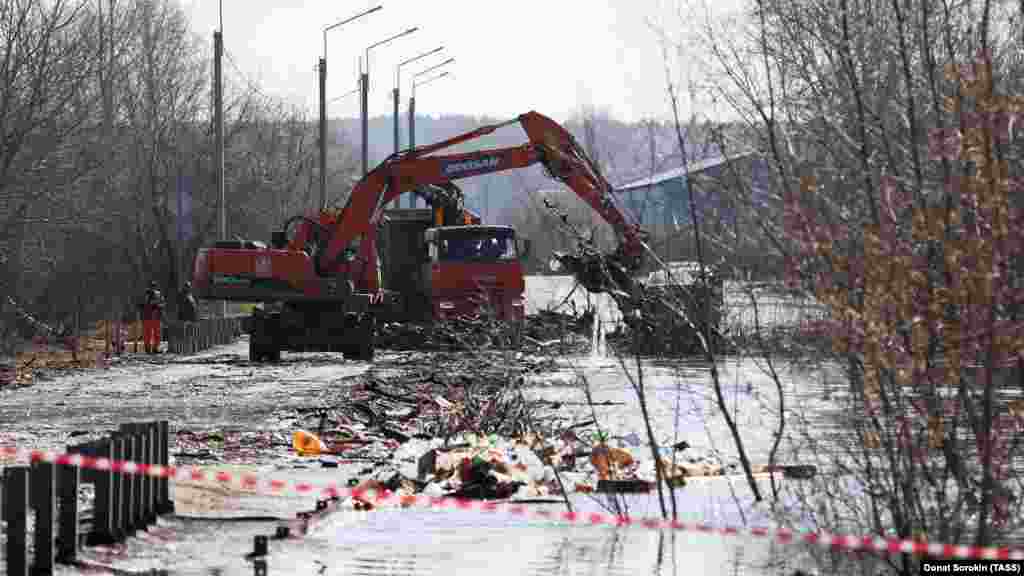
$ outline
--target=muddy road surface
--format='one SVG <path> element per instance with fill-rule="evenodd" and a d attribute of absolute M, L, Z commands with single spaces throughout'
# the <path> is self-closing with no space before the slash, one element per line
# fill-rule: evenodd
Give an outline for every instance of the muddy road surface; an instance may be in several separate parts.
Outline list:
<path fill-rule="evenodd" d="M 247 340 L 220 347 L 206 353 L 185 357 L 166 354 L 155 356 L 134 355 L 115 359 L 110 368 L 35 381 L 31 385 L 0 392 L 0 440 L 25 448 L 59 449 L 66 443 L 77 443 L 113 430 L 123 422 L 165 419 L 171 422 L 172 432 L 217 430 L 223 433 L 249 433 L 274 431 L 278 416 L 315 404 L 345 385 L 345 379 L 366 372 L 372 364 L 344 360 L 337 354 L 289 354 L 277 365 L 257 365 L 247 361 Z M 378 364 L 386 364 L 390 358 L 384 352 Z"/>

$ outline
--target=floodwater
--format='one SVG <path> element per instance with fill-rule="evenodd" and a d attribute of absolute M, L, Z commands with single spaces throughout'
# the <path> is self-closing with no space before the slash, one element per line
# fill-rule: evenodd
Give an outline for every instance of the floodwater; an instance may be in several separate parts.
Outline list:
<path fill-rule="evenodd" d="M 568 313 L 579 312 L 592 308 L 596 309 L 604 322 L 610 326 L 610 332 L 621 319 L 621 314 L 610 297 L 604 294 L 590 294 L 576 284 L 573 276 L 533 276 L 526 279 L 527 313 L 534 314 L 541 310 L 551 310 Z M 813 302 L 759 292 L 756 296 L 756 324 L 764 328 L 797 324 L 822 317 L 822 307 Z M 749 294 L 740 283 L 727 282 L 724 287 L 725 312 L 724 323 L 731 328 L 755 327 L 755 307 Z"/>
<path fill-rule="evenodd" d="M 265 562 L 267 575 L 344 574 L 373 576 L 434 574 L 553 575 L 684 574 L 790 574 L 773 565 L 792 559 L 794 549 L 751 538 L 629 528 L 574 526 L 511 517 L 503 513 L 421 509 L 381 510 L 370 512 L 343 511 L 333 514 L 303 539 L 272 540 Z M 76 429 L 101 433 L 122 422 L 168 418 L 174 429 L 222 429 L 269 432 L 285 440 L 294 422 L 276 417 L 284 409 L 308 406 L 346 386 L 345 378 L 365 372 L 370 366 L 327 354 L 291 355 L 282 366 L 251 366 L 245 361 L 247 346 L 245 340 L 195 356 L 116 367 L 84 378 L 62 378 L 27 388 L 0 392 L 0 441 L 26 448 L 60 449 Z M 613 358 L 591 355 L 561 358 L 559 370 L 530 378 L 526 394 L 563 403 L 565 422 L 588 420 L 592 415 L 585 401 L 584 386 L 589 387 L 602 428 L 643 462 L 652 461 L 635 389 L 641 379 L 646 390 L 656 440 L 665 447 L 685 439 L 691 446 L 683 455 L 701 462 L 718 463 L 733 471 L 735 449 L 716 405 L 706 366 L 692 363 L 621 365 Z M 277 523 L 264 521 L 192 519 L 171 516 L 117 548 L 83 550 L 84 558 L 112 566 L 124 574 L 254 574 L 255 564 L 247 558 L 256 535 L 273 533 Z M 727 408 L 739 424 L 752 463 L 767 464 L 774 425 L 775 385 L 755 361 L 727 359 L 719 366 Z M 723 526 L 770 526 L 764 506 L 757 504 L 740 476 L 694 479 L 674 493 L 680 520 Z M 300 464 L 295 457 L 259 455 L 258 469 L 293 479 L 346 480 L 356 471 L 351 468 L 322 469 Z M 819 398 L 828 375 L 784 368 L 783 383 L 811 410 L 827 411 L 828 405 Z M 633 517 L 660 516 L 657 495 L 633 495 L 624 501 Z M 608 503 L 592 495 L 575 494 L 571 501 L 576 512 L 606 512 Z M 782 443 L 780 462 L 797 447 Z M 291 504 L 301 510 L 311 509 L 311 500 Z M 294 510 L 276 510 L 268 503 L 265 508 L 285 517 Z M 535 284 L 531 300 L 542 299 Z M 58 574 L 83 573 L 64 567 Z"/>

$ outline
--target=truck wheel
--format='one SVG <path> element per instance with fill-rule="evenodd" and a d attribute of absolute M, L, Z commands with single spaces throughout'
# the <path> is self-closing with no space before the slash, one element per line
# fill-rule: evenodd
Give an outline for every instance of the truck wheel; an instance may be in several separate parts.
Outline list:
<path fill-rule="evenodd" d="M 257 337 L 255 333 L 251 333 L 249 341 L 249 361 L 255 363 L 259 363 L 261 359 L 260 351 L 258 346 Z"/>
<path fill-rule="evenodd" d="M 280 349 L 274 339 L 272 331 L 272 327 L 269 320 L 265 318 L 255 318 L 254 316 L 253 321 L 252 331 L 250 335 L 249 350 L 249 358 L 251 362 L 258 363 L 266 361 L 277 362 L 280 360 Z"/>
<path fill-rule="evenodd" d="M 262 362 L 263 358 L 263 354 L 265 327 L 265 320 L 261 317 L 254 316 L 251 321 L 251 331 L 249 337 L 249 358 L 250 362 L 257 363 Z"/>
<path fill-rule="evenodd" d="M 517 350 L 521 348 L 525 322 L 522 320 L 515 321 L 510 325 L 509 336 L 509 342 L 512 349 Z"/>
<path fill-rule="evenodd" d="M 352 345 L 348 351 L 344 353 L 344 357 L 351 360 L 366 361 L 368 362 L 373 360 L 375 352 L 373 346 L 363 343 L 362 343 Z"/>
<path fill-rule="evenodd" d="M 351 355 L 355 359 L 368 362 L 373 360 L 375 353 L 375 316 L 371 315 L 367 315 L 361 319 L 359 327 L 360 336 L 358 340 L 354 345 Z"/>
<path fill-rule="evenodd" d="M 259 363 L 269 361 L 273 362 L 279 360 L 280 356 L 280 352 L 273 344 L 267 336 L 256 334 L 250 336 L 249 354 L 250 362 Z"/>

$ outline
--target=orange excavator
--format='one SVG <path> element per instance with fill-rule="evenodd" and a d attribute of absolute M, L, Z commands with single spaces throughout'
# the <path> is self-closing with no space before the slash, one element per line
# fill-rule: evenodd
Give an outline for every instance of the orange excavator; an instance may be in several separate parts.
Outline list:
<path fill-rule="evenodd" d="M 281 350 L 326 350 L 343 352 L 347 358 L 373 359 L 376 321 L 434 320 L 486 310 L 513 323 L 523 320 L 525 287 L 521 261 L 529 251 L 529 241 L 517 238 L 513 227 L 482 225 L 478 216 L 467 209 L 455 180 L 541 164 L 549 175 L 569 187 L 613 226 L 620 244 L 613 254 L 594 256 L 594 252 L 581 246 L 575 254 L 553 254 L 553 266 L 572 272 L 589 291 L 629 293 L 633 275 L 643 263 L 645 233 L 612 202 L 612 189 L 569 132 L 545 116 L 531 111 L 508 122 L 483 127 L 447 140 L 393 154 L 357 183 L 342 210 L 291 218 L 273 235 L 269 246 L 261 242 L 228 241 L 200 250 L 194 262 L 193 289 L 198 298 L 260 303 L 249 322 L 251 361 L 279 360 Z M 529 142 L 519 146 L 443 155 L 436 152 L 481 137 L 518 122 L 526 133 Z M 409 191 L 425 199 L 429 209 L 385 209 L 389 202 Z"/>

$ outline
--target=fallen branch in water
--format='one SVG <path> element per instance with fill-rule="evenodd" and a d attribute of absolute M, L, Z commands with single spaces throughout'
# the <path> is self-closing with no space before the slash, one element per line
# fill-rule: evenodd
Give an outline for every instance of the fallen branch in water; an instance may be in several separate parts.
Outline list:
<path fill-rule="evenodd" d="M 549 400 L 535 400 L 535 402 L 542 404 L 549 404 L 556 408 L 556 409 L 561 406 L 587 406 L 591 405 L 596 406 L 613 406 L 626 405 L 625 402 L 606 401 L 589 403 L 585 402 L 559 401 Z"/>

